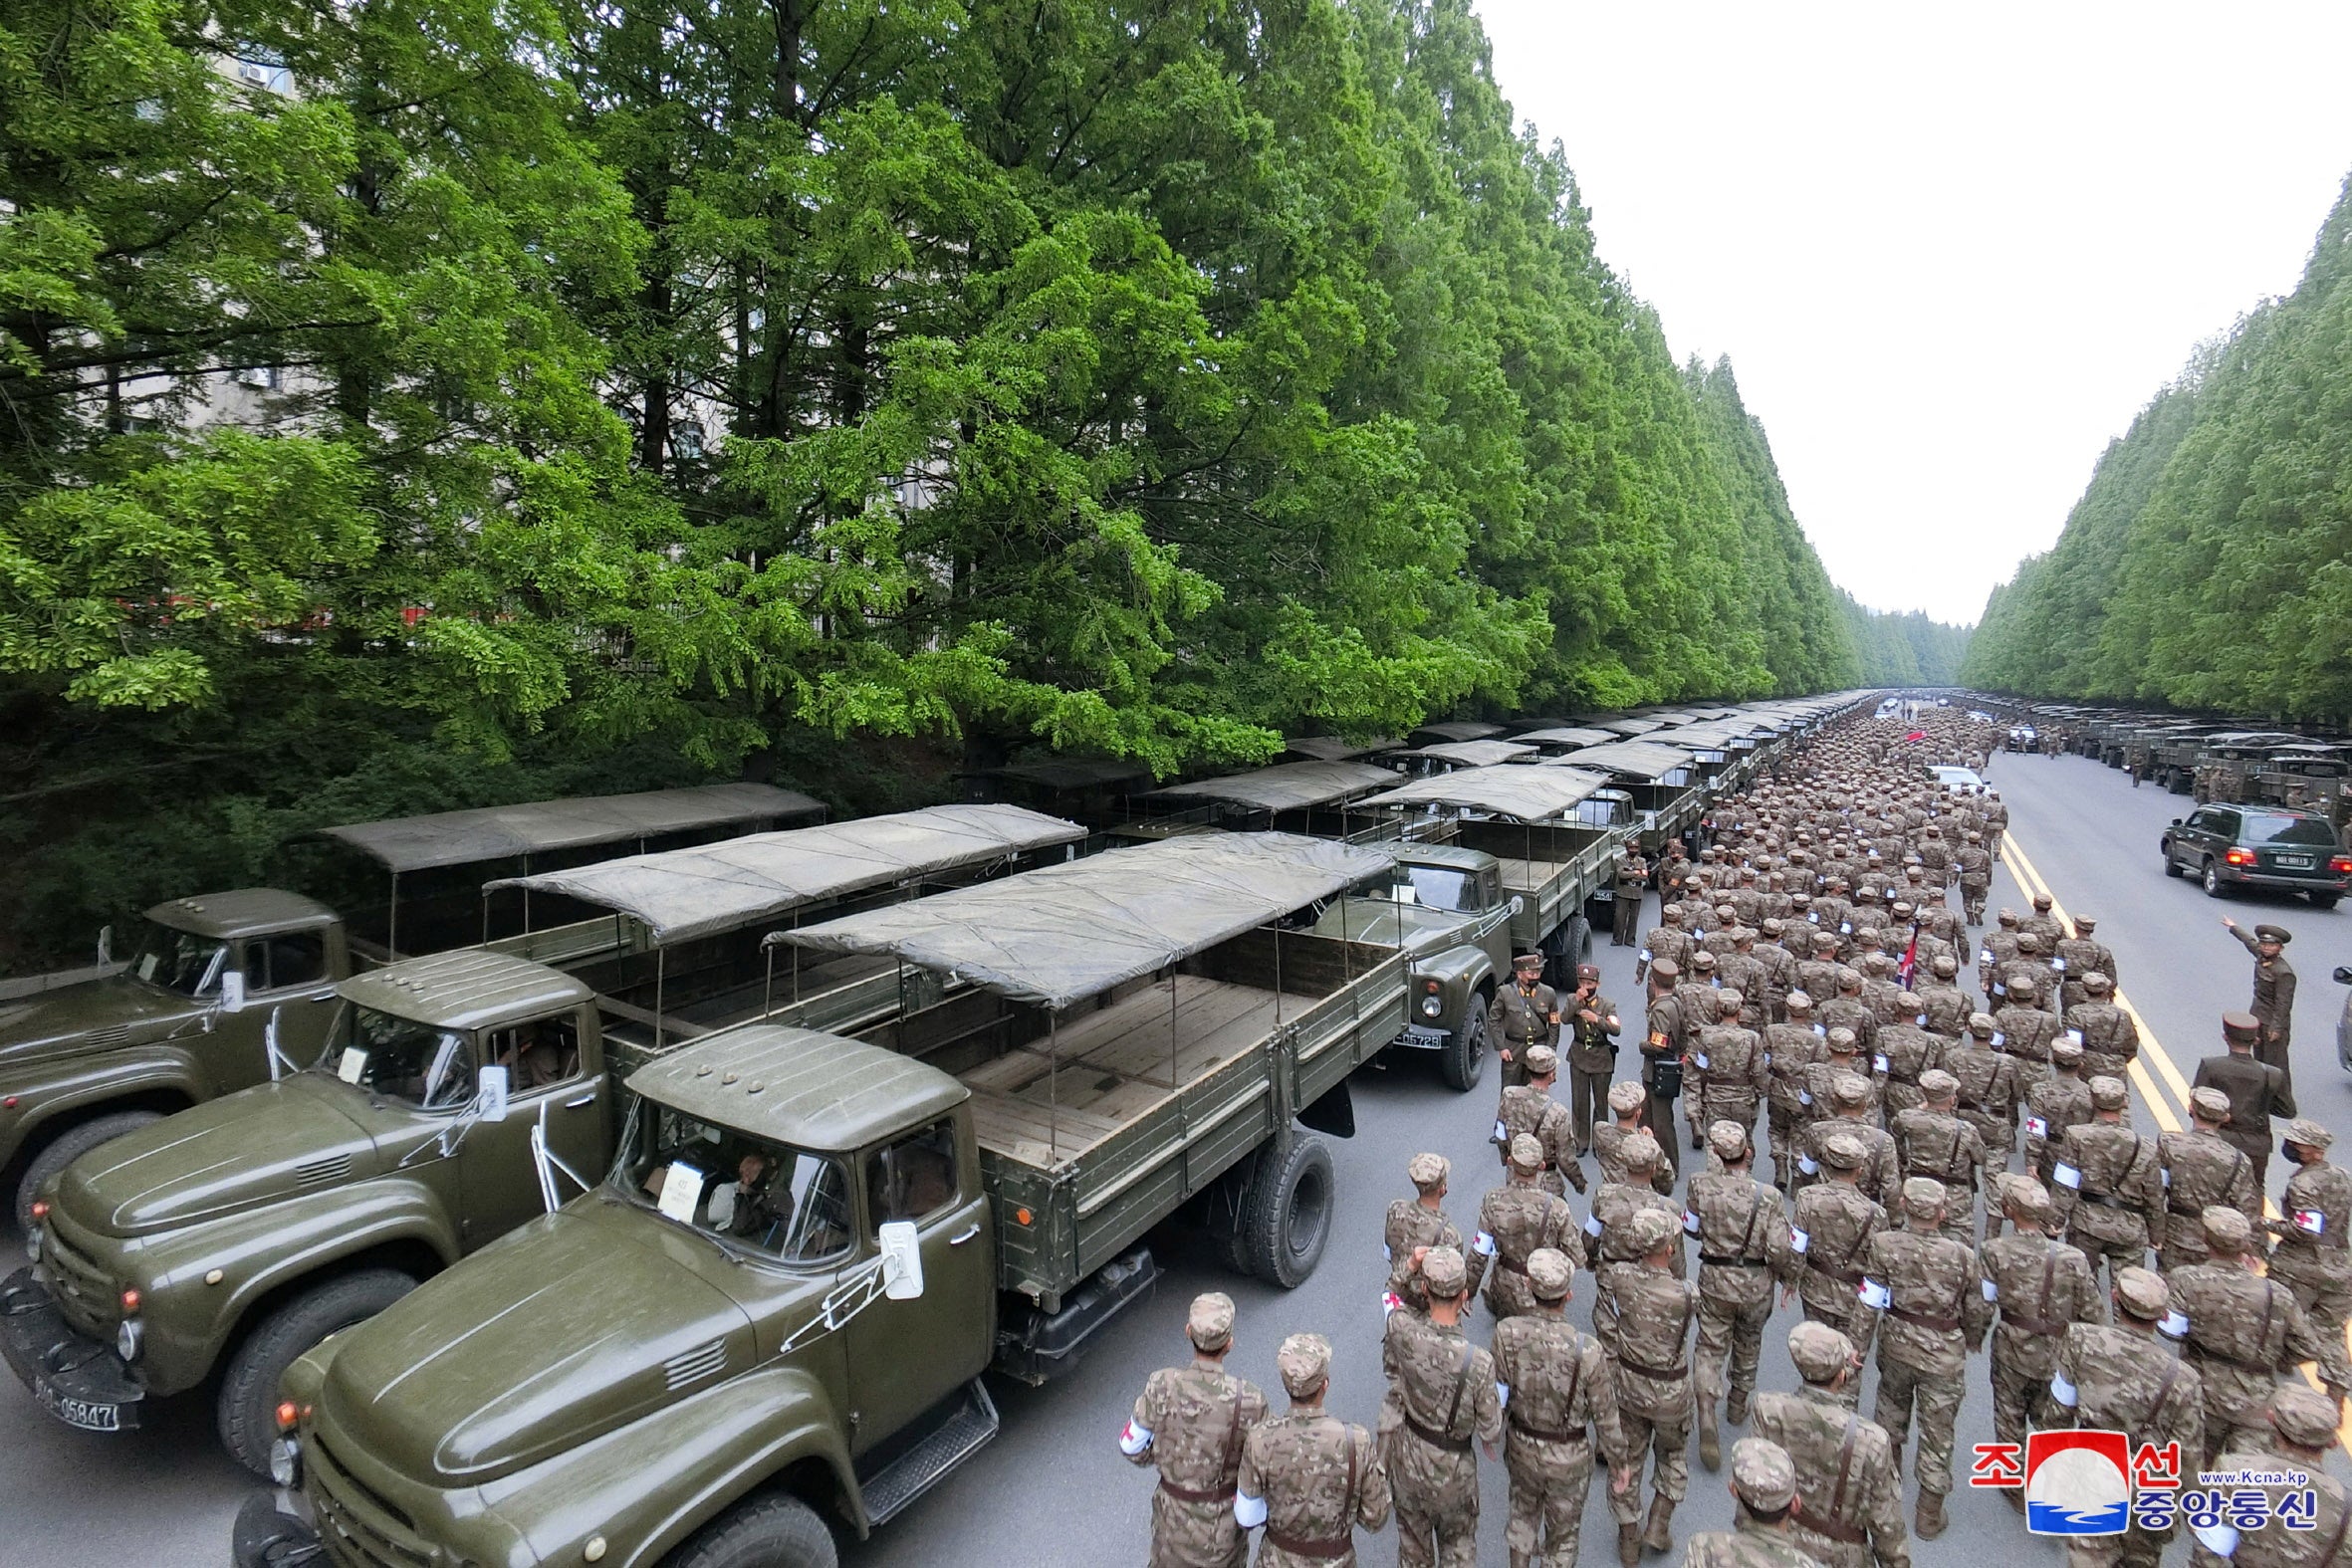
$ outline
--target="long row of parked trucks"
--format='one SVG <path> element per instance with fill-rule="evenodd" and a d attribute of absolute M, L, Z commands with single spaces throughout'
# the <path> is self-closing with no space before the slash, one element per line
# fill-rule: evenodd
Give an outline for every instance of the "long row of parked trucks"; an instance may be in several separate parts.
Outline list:
<path fill-rule="evenodd" d="M 2030 710 L 2034 723 L 2062 728 L 2073 751 L 2200 801 L 2263 803 L 2309 810 L 2327 816 L 2340 833 L 2352 819 L 2352 735 L 2328 729 L 2278 729 L 2253 720 L 2214 720 L 2093 706 L 2044 704 Z"/>
<path fill-rule="evenodd" d="M 1152 1285 L 1151 1231 L 1179 1216 L 1208 1229 L 1235 1267 L 1291 1287 L 1315 1267 L 1332 1214 L 1332 1162 L 1316 1131 L 1350 1134 L 1349 1075 L 1383 1051 L 1426 1051 L 1457 1090 L 1481 1077 L 1487 1007 L 1517 948 L 1576 962 L 1630 840 L 1699 823 L 1708 803 L 1859 698 L 1837 697 L 1683 717 L 1684 741 L 1534 741 L 1500 761 L 1402 755 L 1467 744 L 1444 737 L 1326 757 L 1132 794 L 1085 822 L 992 800 L 823 824 L 811 800 L 755 784 L 463 812 L 336 830 L 393 876 L 379 943 L 318 901 L 275 889 L 201 895 L 158 905 L 87 975 L 0 1004 L 0 1146 L 33 1261 L 0 1284 L 0 1351 L 52 1415 L 86 1430 L 134 1429 L 150 1400 L 208 1394 L 224 1447 L 276 1482 L 237 1522 L 239 1563 L 501 1563 L 831 1561 L 831 1527 L 869 1532 L 995 1434 L 984 1370 L 1042 1382 Z M 475 876 L 479 939 L 461 944 L 448 879 L 490 865 L 516 874 Z"/>

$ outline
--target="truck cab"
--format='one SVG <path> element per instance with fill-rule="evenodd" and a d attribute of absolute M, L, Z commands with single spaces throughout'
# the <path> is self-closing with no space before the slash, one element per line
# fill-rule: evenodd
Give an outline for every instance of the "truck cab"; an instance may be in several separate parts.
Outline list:
<path fill-rule="evenodd" d="M 277 1076 L 119 1136 L 78 1158 L 41 1197 L 31 1237 L 36 1262 L 0 1284 L 0 1351 L 46 1409 L 71 1425 L 106 1432 L 138 1427 L 146 1400 L 196 1389 L 219 1372 L 215 1411 L 223 1442 L 246 1466 L 265 1473 L 278 1381 L 288 1364 L 322 1338 L 386 1306 L 423 1279 L 544 1211 L 539 1147 L 575 1171 L 600 1171 L 609 1156 L 612 1121 L 595 996 L 579 979 L 499 952 L 468 950 L 394 964 L 333 987 L 331 1019 L 306 1031 L 315 1066 L 297 1072 L 282 1058 Z"/>
<path fill-rule="evenodd" d="M 173 900 L 150 908 L 131 930 L 101 936 L 102 974 L 0 1003 L 0 1171 L 13 1176 L 17 1224 L 27 1226 L 38 1191 L 81 1153 L 173 1112 L 270 1078 L 269 1034 L 282 1060 L 305 1065 L 318 1054 L 336 1006 L 335 985 L 353 972 L 348 934 L 337 913 L 310 898 L 276 889 L 244 889 Z"/>
<path fill-rule="evenodd" d="M 1517 902 L 1504 891 L 1501 861 L 1492 853 L 1455 846 L 1404 842 L 1394 846 L 1395 872 L 1336 901 L 1318 917 L 1313 928 L 1319 935 L 1401 949 L 1410 956 L 1411 1019 L 1395 1043 L 1400 1047 L 1437 1052 L 1441 1072 L 1450 1087 L 1466 1091 L 1479 1081 L 1487 1054 L 1487 1008 L 1511 966 L 1511 921 Z"/>

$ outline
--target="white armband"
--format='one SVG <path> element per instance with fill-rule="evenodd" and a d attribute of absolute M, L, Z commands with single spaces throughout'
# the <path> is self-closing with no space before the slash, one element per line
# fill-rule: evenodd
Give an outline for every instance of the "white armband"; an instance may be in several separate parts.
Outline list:
<path fill-rule="evenodd" d="M 1502 1119 L 1498 1118 L 1494 1125 L 1492 1139 L 1495 1143 L 1507 1146 L 1511 1140 L 1511 1135 L 1507 1125 Z"/>
<path fill-rule="evenodd" d="M 1812 1026 L 1813 1032 L 1818 1036 L 1825 1038 L 1827 1030 L 1826 1024 L 1819 1022 L 1815 1022 Z"/>
<path fill-rule="evenodd" d="M 1801 1172 L 1808 1176 L 1817 1174 L 1819 1168 L 1816 1162 L 1808 1156 L 1800 1154 L 1798 1158 L 1798 1165 Z"/>
<path fill-rule="evenodd" d="M 1496 1254 L 1497 1246 L 1495 1239 L 1489 1232 L 1481 1231 L 1475 1232 L 1472 1244 L 1473 1250 L 1484 1256 L 1492 1257 Z"/>
<path fill-rule="evenodd" d="M 1402 1308 L 1405 1304 L 1401 1297 L 1392 1291 L 1384 1291 L 1381 1297 L 1381 1301 L 1384 1317 Z"/>
<path fill-rule="evenodd" d="M 1384 1242 L 1383 1251 L 1385 1260 L 1393 1262 L 1393 1248 Z"/>
<path fill-rule="evenodd" d="M 2224 1558 L 2233 1558 L 2240 1539 L 2238 1530 L 2226 1523 L 2218 1522 L 2209 1526 L 2199 1526 L 2192 1523 L 2191 1529 L 2196 1538 L 2211 1551 Z"/>
<path fill-rule="evenodd" d="M 2076 1167 L 2066 1162 L 2060 1161 L 2053 1166 L 2053 1178 L 2057 1185 L 2079 1191 L 2081 1183 L 2081 1174 Z"/>
<path fill-rule="evenodd" d="M 1152 1430 L 1139 1425 L 1131 1419 L 1123 1429 L 1119 1442 L 1121 1453 L 1130 1457 L 1139 1455 L 1151 1447 L 1154 1437 Z"/>
<path fill-rule="evenodd" d="M 1922 1027 L 1928 1026 L 1928 1013 L 1922 1012 L 1916 1015 L 1915 1020 L 1915 1025 Z"/>
<path fill-rule="evenodd" d="M 2085 1044 L 2083 1032 L 2080 1028 L 2070 1028 L 2065 1031 L 2067 1037 L 2074 1045 L 2081 1046 Z"/>
<path fill-rule="evenodd" d="M 1884 1283 L 1865 1277 L 1861 1282 L 1857 1292 L 1858 1298 L 1863 1305 L 1876 1309 L 1884 1310 L 1891 1306 L 1891 1291 Z"/>
<path fill-rule="evenodd" d="M 1876 1053 L 1873 1057 L 1874 1071 L 1884 1074 L 1890 1071 L 1889 1058 L 1883 1053 Z"/>
<path fill-rule="evenodd" d="M 2324 1212 L 2312 1210 L 2297 1210 L 2292 1213 L 2292 1223 L 2299 1232 L 2316 1237 L 2324 1234 L 2326 1219 Z"/>
<path fill-rule="evenodd" d="M 2028 1114 L 2024 1119 L 2025 1129 L 2029 1136 L 2043 1138 L 2047 1138 L 2048 1126 L 2046 1119 L 2036 1115 Z"/>
<path fill-rule="evenodd" d="M 1801 1255 L 1807 1253 L 1809 1246 L 1809 1232 L 1791 1226 L 1790 1232 L 1790 1248 L 1793 1253 Z"/>
<path fill-rule="evenodd" d="M 1850 922 L 1841 922 L 1839 929 L 1841 934 L 1851 934 L 1853 928 Z"/>
<path fill-rule="evenodd" d="M 1985 1300 L 1990 1303 L 1999 1301 L 1999 1289 L 1997 1281 L 1988 1277 L 1982 1280 L 1982 1293 Z"/>
<path fill-rule="evenodd" d="M 1264 1524 L 1268 1515 L 1268 1505 L 1264 1499 L 1237 1492 L 1234 1503 L 1234 1515 L 1238 1525 L 1245 1531 L 1256 1528 Z"/>
<path fill-rule="evenodd" d="M 1694 1053 L 1693 1061 L 1695 1066 L 1703 1070 L 1709 1066 L 1709 1059 L 1704 1052 Z"/>
<path fill-rule="evenodd" d="M 1637 956 L 1640 962 L 1646 963 L 1652 961 L 1652 955 L 1649 949 L 1645 948 L 1640 949 Z"/>
<path fill-rule="evenodd" d="M 1698 1216 L 1693 1212 L 1686 1210 L 1682 1222 L 1683 1230 L 1688 1233 L 1695 1236 L 1701 1234 L 1701 1224 Z"/>
<path fill-rule="evenodd" d="M 1506 1384 L 1498 1382 L 1496 1387 L 1499 1405 L 1507 1410 L 1511 1395 L 1511 1388 Z"/>
<path fill-rule="evenodd" d="M 2067 967 L 2066 961 L 2061 958 L 2054 957 L 2051 962 L 2051 966 L 2054 971 L 2062 973 L 2066 971 Z"/>
<path fill-rule="evenodd" d="M 1585 1222 L 1583 1228 L 1587 1234 L 1597 1238 L 1602 1234 L 1604 1228 L 1603 1221 L 1596 1215 L 1590 1215 Z"/>
<path fill-rule="evenodd" d="M 1997 1029 L 1991 1037 L 1990 1046 L 1997 1047 L 2005 1044 L 2005 1031 Z"/>
<path fill-rule="evenodd" d="M 2169 1312 L 2158 1324 L 2159 1332 L 2177 1340 L 2186 1339 L 2190 1331 L 2190 1320 L 2186 1313 L 2177 1310 Z"/>
<path fill-rule="evenodd" d="M 2051 1396 L 2054 1402 L 2069 1409 L 2077 1407 L 2079 1396 L 2077 1390 L 2060 1370 L 2053 1373 L 2049 1386 Z"/>

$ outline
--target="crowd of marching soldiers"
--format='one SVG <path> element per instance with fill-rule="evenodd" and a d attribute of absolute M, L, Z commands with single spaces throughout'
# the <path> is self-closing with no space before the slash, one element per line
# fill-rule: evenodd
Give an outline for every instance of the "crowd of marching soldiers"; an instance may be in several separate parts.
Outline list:
<path fill-rule="evenodd" d="M 1593 1470 L 1602 1469 L 1622 1565 L 1670 1550 L 1694 1441 L 1706 1469 L 1723 1465 L 1722 1424 L 1749 1428 L 1730 1453 L 1739 1528 L 1690 1540 L 1685 1562 L 1764 1568 L 1909 1568 L 1911 1538 L 1943 1534 L 1969 1357 L 1986 1347 L 1996 1441 L 2021 1444 L 2029 1427 L 2115 1428 L 2185 1455 L 2184 1467 L 2305 1467 L 2320 1495 L 2316 1530 L 2248 1532 L 2234 1548 L 2239 1568 L 2321 1568 L 2346 1556 L 2347 1496 L 2318 1471 L 2352 1381 L 2344 1330 L 2352 1305 L 2352 1176 L 2328 1162 L 2329 1132 L 2300 1118 L 2283 1129 L 2291 1175 L 2272 1221 L 2263 1208 L 2272 1115 L 2294 1115 L 2272 1019 L 2226 1013 L 2227 1052 L 2200 1066 L 2186 1130 L 2150 1136 L 2133 1126 L 2126 1081 L 2141 1044 L 2093 919 L 2001 910 L 1976 941 L 2007 812 L 1995 793 L 1944 793 L 1920 766 L 1992 750 L 1990 730 L 1942 709 L 1918 723 L 1865 720 L 1827 732 L 1771 781 L 1716 810 L 1717 838 L 1694 859 L 1671 845 L 1652 873 L 1664 910 L 1637 954 L 1644 1008 L 1623 1019 L 1588 967 L 1562 998 L 1529 960 L 1495 1008 L 1507 1079 L 1494 1124 L 1504 1172 L 1467 1230 L 1448 1214 L 1450 1162 L 1425 1152 L 1405 1164 L 1414 1193 L 1387 1210 L 1386 1394 L 1372 1432 L 1327 1414 L 1330 1343 L 1294 1334 L 1277 1355 L 1288 1413 L 1223 1368 L 1235 1314 L 1222 1294 L 1196 1299 L 1187 1324 L 1195 1361 L 1151 1378 L 1120 1441 L 1131 1461 L 1154 1466 L 1153 1564 L 1239 1566 L 1262 1529 L 1258 1563 L 1293 1568 L 1353 1563 L 1352 1530 L 1398 1525 L 1401 1568 L 1475 1561 L 1481 1455 L 1506 1466 L 1511 1568 L 1572 1565 Z M 2168 1535 L 2074 1539 L 2069 1568 L 2155 1568 Z M 1802 1302 L 1803 1320 L 1786 1336 L 1795 1389 L 1759 1391 L 1764 1335 L 1774 1307 Z M 1641 1080 L 1613 1081 L 1614 1035 L 1635 1022 Z M 2265 926 L 2252 938 L 2259 988 L 2287 935 Z M 1579 1271 L 1592 1276 L 1589 1331 L 1568 1318 Z M 1904 1518 L 1899 1467 L 1913 1441 L 1916 1509 Z M 1870 1417 L 1858 1410 L 1862 1370 L 1873 1355 L 1879 1376 Z M 1468 1334 L 1474 1295 L 1495 1323 L 1488 1347 Z M 1564 1051 L 1578 1092 L 1554 1099 Z M 2324 1396 L 2290 1374 L 2316 1362 Z M 1681 1182 L 1683 1139 L 1702 1162 Z"/>

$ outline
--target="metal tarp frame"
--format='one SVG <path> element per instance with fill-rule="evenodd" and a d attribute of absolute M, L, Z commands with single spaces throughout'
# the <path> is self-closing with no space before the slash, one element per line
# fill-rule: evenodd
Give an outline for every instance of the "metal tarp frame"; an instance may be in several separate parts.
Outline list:
<path fill-rule="evenodd" d="M 1357 802 L 1363 806 L 1436 804 L 1483 810 L 1535 823 L 1561 815 L 1610 783 L 1604 774 L 1569 767 L 1505 764 L 1464 770 L 1408 784 Z"/>
<path fill-rule="evenodd" d="M 823 814 L 823 805 L 806 794 L 762 784 L 731 784 L 473 808 L 324 828 L 319 831 L 372 857 L 395 874 L 658 836 L 669 833 L 764 819 L 785 820 Z"/>
<path fill-rule="evenodd" d="M 1390 769 L 1348 761 L 1311 761 L 1277 765 L 1245 773 L 1172 785 L 1152 791 L 1145 798 L 1222 801 L 1273 811 L 1324 805 L 1394 783 L 1396 774 Z"/>
<path fill-rule="evenodd" d="M 811 951 L 888 956 L 1054 1011 L 1157 972 L 1393 866 L 1387 851 L 1285 832 L 1187 835 L 1119 849 L 788 932 L 783 940 Z"/>

